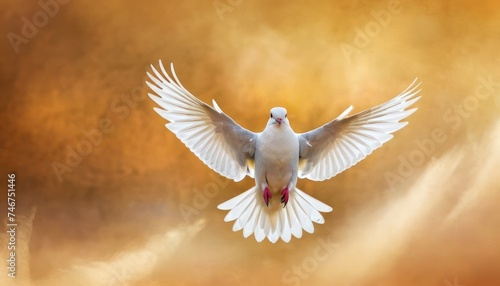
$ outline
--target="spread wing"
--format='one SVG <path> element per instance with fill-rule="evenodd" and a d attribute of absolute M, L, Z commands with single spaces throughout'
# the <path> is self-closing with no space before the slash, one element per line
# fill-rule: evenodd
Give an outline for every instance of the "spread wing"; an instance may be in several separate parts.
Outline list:
<path fill-rule="evenodd" d="M 172 63 L 171 69 L 174 80 L 167 74 L 160 60 L 159 64 L 162 74 L 152 65 L 153 74 L 147 73 L 153 83 L 147 82 L 148 86 L 157 94 L 148 94 L 161 108 L 153 108 L 156 112 L 169 121 L 165 126 L 170 130 L 195 154 L 207 165 L 220 174 L 235 181 L 241 181 L 247 174 L 253 177 L 253 161 L 256 139 L 258 135 L 243 128 L 223 112 L 213 100 L 214 108 L 199 100 L 183 87 L 176 75 Z"/>
<path fill-rule="evenodd" d="M 416 84 L 417 78 L 409 87 L 399 95 L 387 102 L 375 107 L 350 116 L 345 117 L 352 109 L 352 105 L 336 119 L 316 129 L 306 133 L 298 134 L 300 145 L 300 160 L 299 177 L 317 181 L 321 181 L 332 177 L 357 163 L 393 137 L 392 133 L 404 127 L 408 122 L 399 122 L 414 112 L 418 108 L 407 109 L 421 97 L 414 97 L 421 89 L 417 90 L 420 83 Z"/>

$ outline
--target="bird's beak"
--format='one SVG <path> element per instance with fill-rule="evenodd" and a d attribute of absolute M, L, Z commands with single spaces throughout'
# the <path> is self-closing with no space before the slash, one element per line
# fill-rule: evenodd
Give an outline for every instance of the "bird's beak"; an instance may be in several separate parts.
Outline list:
<path fill-rule="evenodd" d="M 282 122 L 282 118 L 276 118 L 275 121 L 279 124 L 281 125 Z"/>

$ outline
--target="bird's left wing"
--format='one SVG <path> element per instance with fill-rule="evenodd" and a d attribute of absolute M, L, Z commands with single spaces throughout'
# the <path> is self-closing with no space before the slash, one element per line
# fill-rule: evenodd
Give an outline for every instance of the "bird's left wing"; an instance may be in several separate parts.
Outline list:
<path fill-rule="evenodd" d="M 328 179 L 350 167 L 363 159 L 384 143 L 394 137 L 390 134 L 405 126 L 408 122 L 398 122 L 414 112 L 416 108 L 406 110 L 421 97 L 414 97 L 421 90 L 416 90 L 421 83 L 416 84 L 417 78 L 409 87 L 398 96 L 387 102 L 354 115 L 346 117 L 348 113 L 352 110 L 352 106 L 334 120 L 316 129 L 306 133 L 298 134 L 300 145 L 300 155 L 299 177 L 317 181 Z"/>
<path fill-rule="evenodd" d="M 208 166 L 220 174 L 235 181 L 241 181 L 247 174 L 253 177 L 253 161 L 256 140 L 258 135 L 243 128 L 223 112 L 213 100 L 214 108 L 199 100 L 183 87 L 176 75 L 172 64 L 171 69 L 174 80 L 167 74 L 160 60 L 159 64 L 162 74 L 152 65 L 153 74 L 147 73 L 153 83 L 147 82 L 148 86 L 159 96 L 148 94 L 161 108 L 153 109 L 164 118 L 171 122 L 165 125 L 170 130 L 193 152 Z"/>

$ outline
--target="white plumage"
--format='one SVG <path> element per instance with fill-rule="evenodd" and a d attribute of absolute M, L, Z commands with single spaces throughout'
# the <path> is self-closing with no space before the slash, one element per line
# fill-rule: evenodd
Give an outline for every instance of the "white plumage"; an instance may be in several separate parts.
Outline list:
<path fill-rule="evenodd" d="M 169 121 L 166 125 L 181 141 L 207 165 L 220 174 L 235 181 L 240 181 L 247 175 L 255 178 L 256 185 L 247 191 L 219 205 L 218 209 L 229 210 L 224 221 L 234 221 L 233 231 L 242 230 L 245 238 L 253 234 L 258 242 L 267 237 L 274 244 L 279 238 L 288 243 L 293 235 L 300 239 L 303 230 L 310 233 L 314 231 L 314 223 L 323 224 L 324 219 L 320 212 L 330 212 L 332 208 L 298 189 L 296 185 L 298 177 L 318 181 L 326 180 L 354 165 L 393 137 L 391 134 L 405 126 L 408 122 L 399 122 L 417 109 L 407 109 L 421 97 L 414 97 L 419 92 L 416 80 L 403 92 L 391 100 L 378 106 L 350 116 L 351 106 L 334 120 L 312 131 L 300 134 L 294 133 L 287 118 L 286 109 L 279 107 L 272 108 L 267 127 L 260 133 L 251 132 L 243 128 L 223 112 L 214 100 L 213 108 L 198 99 L 186 90 L 179 81 L 171 64 L 173 79 L 167 74 L 160 60 L 160 72 L 152 65 L 153 74 L 147 73 L 152 82 L 146 82 L 156 95 L 148 94 L 161 108 L 155 108 L 156 112 Z M 277 195 L 281 195 L 281 200 L 277 200 Z"/>

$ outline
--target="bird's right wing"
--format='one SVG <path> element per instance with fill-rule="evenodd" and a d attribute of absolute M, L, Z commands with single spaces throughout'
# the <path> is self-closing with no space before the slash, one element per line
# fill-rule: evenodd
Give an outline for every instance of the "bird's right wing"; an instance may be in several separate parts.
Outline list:
<path fill-rule="evenodd" d="M 420 83 L 415 85 L 417 78 L 409 87 L 399 95 L 387 102 L 375 107 L 350 116 L 346 115 L 352 110 L 352 106 L 334 120 L 316 129 L 306 133 L 298 134 L 300 145 L 300 160 L 299 177 L 317 181 L 328 179 L 350 167 L 363 159 L 384 143 L 392 138 L 392 133 L 405 126 L 408 122 L 399 122 L 414 112 L 417 108 L 407 109 L 421 97 L 414 97 L 421 90 L 417 90 Z"/>
<path fill-rule="evenodd" d="M 247 174 L 253 177 L 253 161 L 255 150 L 255 145 L 258 134 L 249 131 L 243 128 L 223 112 L 215 102 L 213 108 L 198 99 L 183 87 L 176 75 L 172 64 L 171 68 L 174 80 L 167 74 L 160 60 L 159 64 L 162 74 L 152 65 L 153 74 L 147 73 L 153 83 L 147 82 L 148 86 L 159 96 L 148 94 L 161 108 L 153 109 L 164 118 L 171 122 L 165 125 L 170 130 L 193 152 L 207 165 L 220 174 L 235 181 L 241 181 Z"/>

